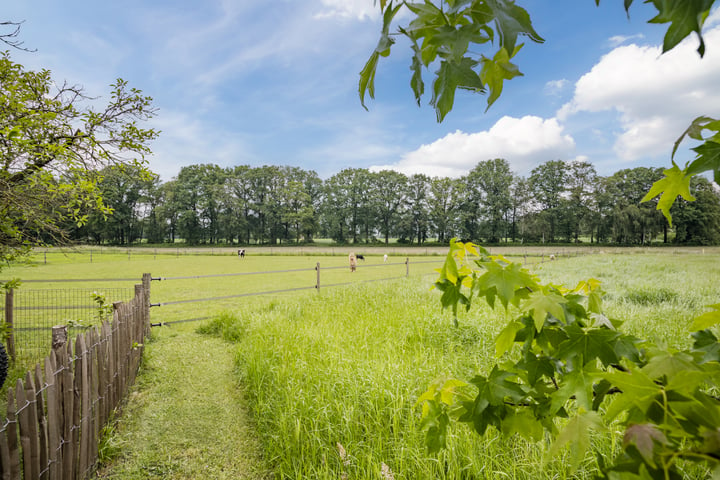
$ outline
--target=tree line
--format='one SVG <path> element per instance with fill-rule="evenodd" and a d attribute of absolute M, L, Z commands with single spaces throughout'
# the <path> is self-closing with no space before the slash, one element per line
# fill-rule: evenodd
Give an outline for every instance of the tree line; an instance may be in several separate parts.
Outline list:
<path fill-rule="evenodd" d="M 552 160 L 535 167 L 527 178 L 514 174 L 506 160 L 498 158 L 480 162 L 462 178 L 431 177 L 421 174 L 406 175 L 393 171 L 374 172 L 361 168 L 346 168 L 324 181 L 315 172 L 289 166 L 239 166 L 223 168 L 210 163 L 183 167 L 174 179 L 162 183 L 156 175 L 142 175 L 131 165 L 110 165 L 100 172 L 99 192 L 112 214 L 89 212 L 85 225 L 68 225 L 73 240 L 90 243 L 127 245 L 144 241 L 154 244 L 182 241 L 190 245 L 207 244 L 272 244 L 311 243 L 317 238 L 328 238 L 338 243 L 388 243 L 391 237 L 406 244 L 446 243 L 453 237 L 480 243 L 530 243 L 577 242 L 634 245 L 656 242 L 687 244 L 720 244 L 720 193 L 703 177 L 694 178 L 690 187 L 696 202 L 679 201 L 672 207 L 673 225 L 671 229 L 657 208 L 657 201 L 639 202 L 655 182 L 663 177 L 663 169 L 642 167 L 624 169 L 604 178 L 589 162 Z"/>

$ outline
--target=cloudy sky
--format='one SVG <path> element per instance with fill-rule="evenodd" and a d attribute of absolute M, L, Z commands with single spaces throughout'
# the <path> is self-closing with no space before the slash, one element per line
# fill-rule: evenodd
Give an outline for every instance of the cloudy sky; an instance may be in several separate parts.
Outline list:
<path fill-rule="evenodd" d="M 458 93 L 454 110 L 438 125 L 427 94 L 419 108 L 409 87 L 410 48 L 398 41 L 390 58 L 381 59 L 376 81 L 376 99 L 368 101 L 369 112 L 361 107 L 357 92 L 359 73 L 376 44 L 381 23 L 373 0 L 205 0 L 201 2 L 174 0 L 106 2 L 90 1 L 22 0 L 4 4 L 2 20 L 24 21 L 20 37 L 33 52 L 11 51 L 12 58 L 31 69 L 49 68 L 56 81 L 83 85 L 89 95 L 107 97 L 110 83 L 120 77 L 153 98 L 159 113 L 150 125 L 162 131 L 148 160 L 152 170 L 168 181 L 185 165 L 211 163 L 223 166 L 297 165 L 327 178 L 344 168 L 396 169 L 407 174 L 422 172 L 432 176 L 461 176 L 485 159 L 505 158 L 517 174 L 527 175 L 532 168 L 548 160 L 588 159 L 603 176 L 622 168 L 669 165 L 673 142 L 698 115 L 720 115 L 720 14 L 716 10 L 706 24 L 707 54 L 700 60 L 695 36 L 662 57 L 659 48 L 667 26 L 646 24 L 654 10 L 637 1 L 627 18 L 621 2 L 606 0 L 597 8 L 593 0 L 517 0 L 530 13 L 536 30 L 547 40 L 541 46 L 528 41 L 515 59 L 524 75 L 506 83 L 503 95 L 486 113 L 486 97 L 468 93 Z M 677 156 L 681 163 L 693 158 L 685 148 Z M 430 91 L 431 72 L 425 72 L 426 91 Z"/>

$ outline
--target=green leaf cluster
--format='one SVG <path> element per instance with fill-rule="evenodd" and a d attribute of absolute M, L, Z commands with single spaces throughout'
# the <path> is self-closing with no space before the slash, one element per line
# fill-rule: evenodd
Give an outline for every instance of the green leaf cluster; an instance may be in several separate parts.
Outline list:
<path fill-rule="evenodd" d="M 599 461 L 598 467 L 605 477 L 634 476 L 646 478 L 681 478 L 681 462 L 699 463 L 709 468 L 720 468 L 720 398 L 716 395 L 720 382 L 720 342 L 710 329 L 720 322 L 718 304 L 710 307 L 714 310 L 695 319 L 694 346 L 685 350 L 667 349 L 621 332 L 619 321 L 607 319 L 602 312 L 602 291 L 599 281 L 592 279 L 581 282 L 573 289 L 541 282 L 524 268 L 471 244 L 452 241 L 446 262 L 435 285 L 443 291 L 442 304 L 456 312 L 458 303 L 470 308 L 473 298 L 481 298 L 493 307 L 502 307 L 508 314 L 508 323 L 496 340 L 496 351 L 500 360 L 488 374 L 476 376 L 468 382 L 476 389 L 471 395 L 461 381 L 436 383 L 420 398 L 428 448 L 433 452 L 445 445 L 451 417 L 468 424 L 480 435 L 492 428 L 507 435 L 518 434 L 531 441 L 542 441 L 547 434 L 552 440 L 550 454 L 559 454 L 570 445 L 573 464 L 577 467 L 592 450 L 591 438 L 594 432 L 623 430 L 622 451 L 616 459 Z M 454 394 L 459 387 L 464 394 Z"/>
<path fill-rule="evenodd" d="M 388 56 L 395 41 L 394 36 L 402 36 L 409 40 L 412 52 L 410 69 L 412 73 L 410 84 L 419 106 L 425 90 L 422 70 L 437 64 L 430 103 L 435 109 L 438 122 L 442 121 L 453 106 L 457 89 L 463 89 L 488 94 L 488 108 L 498 99 L 502 91 L 504 81 L 522 75 L 517 66 L 510 61 L 523 45 L 518 43 L 518 37 L 525 36 L 538 43 L 545 41 L 534 29 L 527 11 L 510 0 L 448 0 L 440 2 L 425 0 L 421 2 L 393 2 L 381 1 L 380 6 L 383 11 L 383 23 L 378 44 L 360 73 L 359 95 L 364 108 L 366 94 L 374 99 L 375 89 L 374 84 L 378 61 L 381 56 Z M 393 21 L 402 6 L 409 10 L 413 19 L 406 25 L 397 27 L 397 33 L 390 33 Z M 477 53 L 484 50 L 487 54 Z"/>

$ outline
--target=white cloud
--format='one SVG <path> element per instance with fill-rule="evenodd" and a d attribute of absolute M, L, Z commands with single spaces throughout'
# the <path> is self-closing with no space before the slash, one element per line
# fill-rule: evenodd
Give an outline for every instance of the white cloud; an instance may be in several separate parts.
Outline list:
<path fill-rule="evenodd" d="M 546 161 L 559 158 L 566 159 L 574 152 L 575 143 L 571 136 L 563 133 L 563 129 L 555 119 L 544 119 L 534 116 L 525 116 L 520 119 L 506 116 L 497 121 L 489 130 L 475 133 L 468 133 L 457 131 L 404 155 L 399 162 L 391 165 L 377 165 L 370 168 L 374 171 L 388 169 L 399 171 L 407 175 L 422 173 L 432 176 L 457 177 L 464 175 L 482 161 L 495 158 L 504 158 L 509 162 L 514 172 L 525 175 L 536 165 Z"/>
<path fill-rule="evenodd" d="M 614 48 L 627 42 L 634 39 L 643 39 L 646 37 L 642 34 L 637 34 L 633 35 L 626 36 L 620 35 L 613 36 L 608 39 L 610 46 Z"/>
<path fill-rule="evenodd" d="M 549 81 L 545 84 L 544 89 L 545 94 L 552 96 L 559 96 L 565 88 L 569 83 L 568 79 L 562 79 Z"/>
<path fill-rule="evenodd" d="M 205 125 L 199 120 L 183 112 L 174 112 L 163 110 L 161 115 L 152 120 L 150 126 L 161 131 L 161 135 L 151 146 L 154 154 L 148 157 L 149 168 L 160 176 L 163 181 L 167 181 L 178 174 L 181 167 L 197 164 L 216 164 L 222 167 L 234 165 L 258 163 L 258 159 L 252 154 L 240 135 L 214 129 L 216 126 Z"/>
<path fill-rule="evenodd" d="M 701 59 L 696 52 L 697 38 L 689 38 L 669 52 L 661 55 L 661 47 L 629 45 L 616 48 L 606 55 L 586 74 L 579 79 L 575 86 L 574 98 L 557 112 L 557 118 L 565 123 L 573 113 L 615 111 L 619 113 L 621 131 L 615 140 L 615 152 L 623 160 L 634 160 L 644 156 L 669 153 L 673 142 L 694 118 L 704 114 L 713 115 L 720 110 L 720 92 L 717 88 L 717 80 L 720 76 L 720 51 L 712 46 L 720 45 L 720 27 L 705 32 L 705 40 L 708 47 L 705 57 Z"/>
<path fill-rule="evenodd" d="M 349 18 L 355 18 L 360 20 L 369 19 L 377 19 L 380 15 L 379 7 L 369 0 L 320 0 L 323 6 L 323 10 L 315 14 L 315 18 L 330 18 L 334 17 Z"/>

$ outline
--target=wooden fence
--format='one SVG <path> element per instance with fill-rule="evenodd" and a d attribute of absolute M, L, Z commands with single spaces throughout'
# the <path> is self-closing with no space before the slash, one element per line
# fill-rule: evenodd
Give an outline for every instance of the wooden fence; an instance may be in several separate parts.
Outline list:
<path fill-rule="evenodd" d="M 54 345 L 49 356 L 22 380 L 18 379 L 15 388 L 8 388 L 7 417 L 0 431 L 0 480 L 27 480 L 44 479 L 51 480 L 86 479 L 93 473 L 97 462 L 99 437 L 103 427 L 123 399 L 134 380 L 142 357 L 143 345 L 150 328 L 149 303 L 150 274 L 144 274 L 142 285 L 135 285 L 135 297 L 129 302 L 113 304 L 114 310 L 112 323 L 104 322 L 99 329 L 93 328 L 69 342 Z"/>

